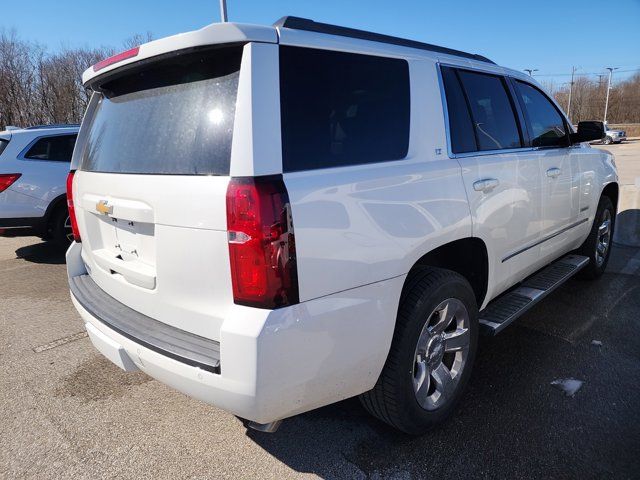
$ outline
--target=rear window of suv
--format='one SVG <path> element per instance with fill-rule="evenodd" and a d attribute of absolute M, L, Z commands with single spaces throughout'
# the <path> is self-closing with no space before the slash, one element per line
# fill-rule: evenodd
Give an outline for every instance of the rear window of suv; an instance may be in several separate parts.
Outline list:
<path fill-rule="evenodd" d="M 284 46 L 280 50 L 280 84 L 283 168 L 285 172 L 344 166 L 402 159 L 407 155 L 409 140 L 410 104 L 409 69 L 405 60 L 324 50 Z"/>
<path fill-rule="evenodd" d="M 179 54 L 133 68 L 114 78 L 110 77 L 97 88 L 100 96 L 82 153 L 81 170 L 97 172 L 143 174 L 228 175 L 242 46 L 232 46 Z"/>

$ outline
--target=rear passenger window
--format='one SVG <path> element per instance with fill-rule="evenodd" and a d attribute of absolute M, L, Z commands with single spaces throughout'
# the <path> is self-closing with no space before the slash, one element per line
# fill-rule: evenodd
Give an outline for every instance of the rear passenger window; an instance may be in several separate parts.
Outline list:
<path fill-rule="evenodd" d="M 446 96 L 449 121 L 449 127 L 451 139 L 451 149 L 453 153 L 462 153 L 476 151 L 477 149 L 473 124 L 470 116 L 468 107 L 455 70 L 447 67 L 442 67 L 442 75 Z"/>
<path fill-rule="evenodd" d="M 403 60 L 349 53 L 283 46 L 280 50 L 280 82 L 283 167 L 285 172 L 334 167 L 401 159 L 407 156 L 409 140 L 410 106 L 409 72 L 407 62 Z"/>
<path fill-rule="evenodd" d="M 458 70 L 458 75 L 468 99 L 477 140 L 479 150 L 494 150 L 516 148 L 522 147 L 521 137 L 516 120 L 515 113 L 503 79 L 498 76 L 462 70 Z"/>
<path fill-rule="evenodd" d="M 9 141 L 4 139 L 0 139 L 0 155 L 2 154 L 9 142 Z"/>
<path fill-rule="evenodd" d="M 563 147 L 568 145 L 568 138 L 564 120 L 554 105 L 548 99 L 544 94 L 534 87 L 526 83 L 516 80 L 517 90 L 524 107 L 526 118 L 529 124 L 532 146 L 535 147 Z"/>
<path fill-rule="evenodd" d="M 70 162 L 72 155 L 77 135 L 56 135 L 58 136 L 44 137 L 40 138 L 32 145 L 24 156 L 25 158 L 29 159 L 55 161 Z"/>

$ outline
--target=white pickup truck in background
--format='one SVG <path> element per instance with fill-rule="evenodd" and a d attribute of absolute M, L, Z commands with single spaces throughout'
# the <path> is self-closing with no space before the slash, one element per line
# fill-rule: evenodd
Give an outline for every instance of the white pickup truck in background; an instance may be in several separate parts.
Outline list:
<path fill-rule="evenodd" d="M 621 143 L 627 140 L 626 132 L 622 130 L 612 129 L 605 124 L 605 138 L 601 141 L 607 145 L 614 143 Z"/>

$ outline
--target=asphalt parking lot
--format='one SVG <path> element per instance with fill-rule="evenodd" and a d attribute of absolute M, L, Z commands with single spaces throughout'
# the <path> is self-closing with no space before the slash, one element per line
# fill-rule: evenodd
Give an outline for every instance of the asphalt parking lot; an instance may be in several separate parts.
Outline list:
<path fill-rule="evenodd" d="M 482 338 L 471 385 L 456 415 L 444 425 L 419 439 L 396 433 L 367 415 L 355 398 L 287 420 L 275 435 L 246 431 L 238 418 L 176 392 L 141 373 L 124 373 L 95 352 L 69 299 L 63 254 L 36 238 L 18 239 L 0 238 L 0 476 L 4 478 L 374 478 L 639 478 L 640 473 L 640 248 L 616 245 L 606 274 L 596 282 L 572 280 L 496 338 Z M 613 152 L 624 150 L 624 167 L 630 178 L 640 165 L 640 142 L 630 146 L 606 146 Z M 550 383 L 567 377 L 585 382 L 572 398 Z"/>

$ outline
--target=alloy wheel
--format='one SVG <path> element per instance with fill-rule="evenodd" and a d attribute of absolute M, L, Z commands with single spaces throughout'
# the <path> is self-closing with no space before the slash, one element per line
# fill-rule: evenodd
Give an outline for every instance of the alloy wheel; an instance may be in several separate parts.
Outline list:
<path fill-rule="evenodd" d="M 69 242 L 73 242 L 74 238 L 72 230 L 70 216 L 67 215 L 64 222 L 64 233 L 66 238 Z"/>
<path fill-rule="evenodd" d="M 419 336 L 414 356 L 413 379 L 413 386 L 417 401 L 424 410 L 435 410 L 446 404 L 453 396 L 467 361 L 470 343 L 469 314 L 465 306 L 459 299 L 449 298 L 440 303 L 428 317 Z"/>
<path fill-rule="evenodd" d="M 603 210 L 602 221 L 598 229 L 595 255 L 596 263 L 599 267 L 603 264 L 607 256 L 611 241 L 611 214 L 609 209 Z"/>

